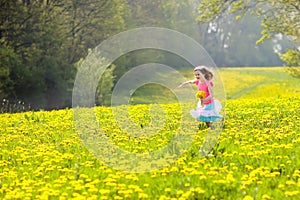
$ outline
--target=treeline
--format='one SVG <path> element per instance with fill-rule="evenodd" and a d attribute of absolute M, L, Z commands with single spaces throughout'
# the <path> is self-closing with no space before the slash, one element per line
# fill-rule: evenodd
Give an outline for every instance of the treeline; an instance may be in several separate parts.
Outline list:
<path fill-rule="evenodd" d="M 88 48 L 92 48 L 110 35 L 118 32 L 124 30 L 125 26 L 123 15 L 123 8 L 120 0 L 101 1 L 89 0 L 84 1 L 72 0 L 19 0 L 15 1 L 5 0 L 1 0 L 1 25 L 0 29 L 1 39 L 0 53 L 1 59 L 0 74 L 1 78 L 0 93 L 0 99 L 19 100 L 26 104 L 30 104 L 32 108 L 40 108 L 51 109 L 70 106 L 71 102 L 71 93 L 74 77 L 76 73 L 75 63 L 81 58 L 86 56 Z"/>
<path fill-rule="evenodd" d="M 183 1 L 179 0 L 85 0 L 0 0 L 1 9 L 0 40 L 0 100 L 7 102 L 24 102 L 24 106 L 30 105 L 32 109 L 56 109 L 71 106 L 71 96 L 74 80 L 79 64 L 89 51 L 109 37 L 122 31 L 137 27 L 154 26 L 164 27 L 180 31 L 194 38 L 208 51 L 218 66 L 252 66 L 281 65 L 282 63 L 273 51 L 280 51 L 287 42 L 279 37 L 259 45 L 255 45 L 255 41 L 260 37 L 260 22 L 249 17 L 239 22 L 229 16 L 211 23 L 197 24 L 196 22 L 198 1 L 192 0 Z M 130 67 L 149 62 L 158 62 L 179 68 L 188 65 L 184 60 L 166 52 L 151 50 L 139 51 L 121 57 L 116 61 L 106 77 L 107 80 L 101 80 L 99 88 L 106 86 L 106 90 L 98 90 L 97 104 L 108 104 L 109 91 L 112 86 L 112 81 L 117 81 Z"/>

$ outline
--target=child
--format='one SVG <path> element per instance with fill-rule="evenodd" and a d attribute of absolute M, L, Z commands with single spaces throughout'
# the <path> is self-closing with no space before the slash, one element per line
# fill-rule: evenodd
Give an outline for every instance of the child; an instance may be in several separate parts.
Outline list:
<path fill-rule="evenodd" d="M 213 74 L 207 67 L 203 66 L 199 66 L 194 68 L 194 71 L 195 79 L 184 82 L 180 84 L 177 88 L 180 88 L 188 84 L 196 84 L 199 91 L 203 91 L 205 95 L 205 97 L 199 97 L 201 98 L 199 102 L 198 103 L 197 110 L 191 110 L 190 112 L 192 116 L 193 117 L 200 121 L 205 122 L 208 127 L 211 127 L 211 123 L 217 121 L 223 116 L 219 115 L 219 113 L 222 107 L 219 101 L 218 100 L 214 100 L 214 96 L 212 88 L 213 84 L 211 81 L 212 77 L 213 79 Z"/>

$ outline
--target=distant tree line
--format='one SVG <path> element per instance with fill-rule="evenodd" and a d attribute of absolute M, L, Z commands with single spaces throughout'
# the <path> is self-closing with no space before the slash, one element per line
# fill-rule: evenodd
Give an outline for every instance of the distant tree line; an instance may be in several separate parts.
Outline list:
<path fill-rule="evenodd" d="M 284 61 L 291 67 L 290 70 L 294 75 L 300 78 L 300 20 L 300 0 L 253 0 L 249 1 L 239 0 L 230 0 L 226 1 L 216 0 L 202 0 L 198 7 L 199 13 L 197 20 L 198 22 L 212 23 L 217 21 L 224 16 L 235 16 L 237 20 L 249 15 L 256 16 L 260 20 L 261 30 L 261 35 L 259 39 L 257 39 L 256 44 L 271 41 L 268 39 L 272 39 L 284 36 L 288 38 L 290 44 L 284 52 L 279 51 L 278 47 L 280 46 L 275 45 L 275 51 L 283 61 Z"/>
<path fill-rule="evenodd" d="M 207 23 L 197 24 L 196 19 L 198 15 L 198 1 L 194 0 L 183 1 L 179 0 L 84 0 L 0 0 L 0 79 L 0 100 L 4 101 L 6 107 L 8 102 L 15 104 L 19 101 L 23 107 L 27 105 L 32 109 L 57 109 L 71 106 L 71 97 L 74 80 L 78 67 L 89 51 L 109 37 L 122 31 L 137 27 L 150 26 L 164 27 L 180 31 L 197 40 L 210 54 L 218 66 L 246 66 L 279 65 L 284 64 L 273 51 L 280 51 L 287 43 L 283 36 L 275 38 L 263 44 L 254 44 L 259 37 L 261 29 L 259 25 L 259 21 L 252 18 L 244 18 L 243 23 L 237 21 L 229 15 Z M 105 105 L 109 104 L 109 95 L 114 83 L 127 71 L 134 66 L 149 62 L 157 62 L 180 68 L 189 64 L 181 58 L 166 52 L 151 50 L 145 50 L 122 56 L 116 60 L 99 82 L 96 98 L 96 104 Z"/>

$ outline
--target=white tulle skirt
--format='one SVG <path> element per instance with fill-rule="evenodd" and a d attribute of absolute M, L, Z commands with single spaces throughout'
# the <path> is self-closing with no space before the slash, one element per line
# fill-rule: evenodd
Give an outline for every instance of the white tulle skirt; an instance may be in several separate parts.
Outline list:
<path fill-rule="evenodd" d="M 219 114 L 219 113 L 222 108 L 220 101 L 216 100 L 213 101 L 213 102 L 209 104 L 205 104 L 204 106 L 201 105 L 201 101 L 199 101 L 197 106 L 196 110 L 194 109 L 190 110 L 190 115 L 191 113 L 192 117 L 200 121 L 205 122 L 215 122 L 222 118 L 223 116 Z"/>

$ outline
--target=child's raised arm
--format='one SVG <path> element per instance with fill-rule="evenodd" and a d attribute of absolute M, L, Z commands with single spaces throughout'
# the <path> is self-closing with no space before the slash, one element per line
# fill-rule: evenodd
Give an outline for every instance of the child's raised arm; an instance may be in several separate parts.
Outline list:
<path fill-rule="evenodd" d="M 191 80 L 184 82 L 177 86 L 177 88 L 181 88 L 186 85 L 189 84 L 194 84 L 196 81 L 196 79 L 192 80 Z"/>

